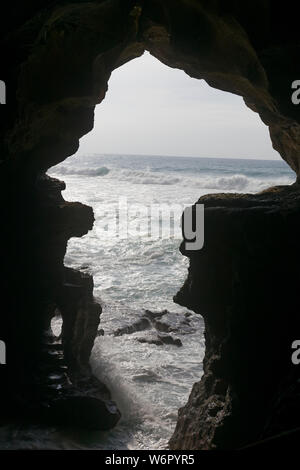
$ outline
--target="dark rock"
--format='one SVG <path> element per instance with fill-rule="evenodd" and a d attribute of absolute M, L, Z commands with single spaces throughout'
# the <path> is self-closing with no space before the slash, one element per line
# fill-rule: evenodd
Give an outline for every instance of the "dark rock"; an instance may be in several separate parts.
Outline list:
<path fill-rule="evenodd" d="M 191 319 L 187 318 L 180 313 L 165 312 L 163 316 L 159 319 L 153 319 L 152 323 L 155 329 L 160 332 L 167 333 L 173 332 L 178 333 L 185 335 L 186 334 L 190 334 L 195 332 L 195 328 L 191 324 Z"/>
<path fill-rule="evenodd" d="M 127 325 L 119 329 L 114 332 L 114 336 L 120 336 L 124 334 L 131 334 L 136 332 L 150 329 L 154 329 L 160 332 L 166 333 L 171 332 L 177 332 L 183 334 L 189 334 L 195 332 L 195 328 L 190 325 L 191 321 L 180 313 L 169 312 L 168 310 L 164 310 L 159 312 L 153 312 L 149 310 L 145 310 L 143 316 L 137 321 L 130 325 Z"/>
<path fill-rule="evenodd" d="M 151 328 L 151 326 L 150 322 L 147 318 L 143 317 L 141 319 L 131 325 L 121 328 L 120 328 L 114 332 L 114 336 L 121 336 L 125 334 L 131 334 L 135 332 L 140 331 L 146 330 Z"/>
<path fill-rule="evenodd" d="M 118 422 L 121 416 L 114 402 L 106 401 L 100 400 L 102 399 L 82 395 L 84 396 L 73 396 L 57 400 L 50 406 L 48 411 L 50 420 L 55 424 L 60 424 L 65 426 L 76 427 L 92 430 L 97 430 L 106 431 L 114 427 Z"/>
<path fill-rule="evenodd" d="M 188 402 L 179 412 L 178 422 L 170 444 L 172 449 L 192 449 L 237 448 L 296 429 L 300 410 L 299 397 L 299 373 L 290 358 L 293 338 L 300 327 L 297 303 L 299 276 L 299 260 L 296 254 L 300 236 L 300 192 L 297 186 L 275 188 L 256 195 L 210 195 L 199 199 L 206 204 L 205 223 L 205 247 L 199 251 L 186 251 L 184 242 L 180 251 L 191 259 L 189 273 L 184 285 L 175 298 L 177 302 L 202 315 L 205 321 L 206 352 L 204 362 L 204 374 L 200 382 L 194 385 Z"/>
<path fill-rule="evenodd" d="M 159 346 L 163 346 L 164 344 L 169 345 L 174 345 L 178 347 L 182 347 L 182 341 L 178 338 L 173 338 L 172 336 L 168 335 L 154 335 L 151 337 L 137 338 L 137 341 L 141 343 L 153 344 Z"/>
<path fill-rule="evenodd" d="M 160 318 L 170 312 L 167 311 L 169 310 L 158 311 L 160 312 L 154 312 L 149 310 L 145 310 L 145 311 L 144 315 L 152 321 L 156 320 L 156 319 Z"/>
<path fill-rule="evenodd" d="M 154 337 L 152 338 L 137 338 L 137 341 L 141 343 L 154 344 L 152 345 L 162 346 L 163 344 L 162 340 L 158 339 L 158 337 Z"/>
<path fill-rule="evenodd" d="M 170 325 L 164 322 L 159 320 L 155 320 L 153 323 L 155 327 L 158 331 L 165 332 L 174 331 Z"/>
<path fill-rule="evenodd" d="M 158 335 L 158 339 L 162 341 L 165 344 L 170 345 L 174 345 L 178 347 L 181 347 L 182 345 L 182 343 L 180 339 L 178 338 L 174 338 L 170 335 Z"/>
<path fill-rule="evenodd" d="M 65 281 L 59 294 L 58 301 L 58 306 L 61 312 L 63 321 L 62 330 L 62 342 L 64 349 L 64 356 L 71 370 L 81 371 L 85 373 L 86 369 L 89 370 L 89 359 L 90 355 L 98 329 L 102 307 L 93 299 L 93 278 L 88 274 L 80 272 L 70 268 L 65 268 Z"/>

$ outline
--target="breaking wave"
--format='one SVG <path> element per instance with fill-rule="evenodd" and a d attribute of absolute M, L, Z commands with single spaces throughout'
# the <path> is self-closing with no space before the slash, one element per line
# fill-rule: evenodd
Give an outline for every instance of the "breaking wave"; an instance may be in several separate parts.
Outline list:
<path fill-rule="evenodd" d="M 111 176 L 117 178 L 122 181 L 130 182 L 136 184 L 153 185 L 157 184 L 160 185 L 171 185 L 179 183 L 182 180 L 167 173 L 155 173 L 148 170 L 143 171 L 133 170 L 117 170 L 112 172 Z"/>
<path fill-rule="evenodd" d="M 56 169 L 52 169 L 48 172 L 51 174 L 66 175 L 79 175 L 95 177 L 98 176 L 103 176 L 107 175 L 110 171 L 107 167 L 91 168 L 86 167 L 84 168 L 80 168 L 73 166 L 64 166 L 60 165 L 55 168 Z"/>
<path fill-rule="evenodd" d="M 170 173 L 154 173 L 150 171 L 118 170 L 112 170 L 109 177 L 135 184 L 152 185 L 174 185 L 178 184 L 197 187 L 200 189 L 204 189 L 220 191 L 259 191 L 271 186 L 286 184 L 290 184 L 294 180 L 290 177 L 278 177 L 262 179 L 250 177 L 242 174 L 235 174 L 228 176 L 204 175 L 198 172 L 193 175 L 181 175 L 181 177 L 174 176 Z"/>
<path fill-rule="evenodd" d="M 151 171 L 151 169 L 144 169 L 138 170 L 134 169 L 114 168 L 108 168 L 104 166 L 94 168 L 88 167 L 79 167 L 72 165 L 59 165 L 49 171 L 50 174 L 55 174 L 59 176 L 70 175 L 74 175 L 92 177 L 102 177 L 106 176 L 111 180 L 141 185 L 177 185 L 192 186 L 201 189 L 220 191 L 246 191 L 251 192 L 260 191 L 271 186 L 285 184 L 291 184 L 294 178 L 290 175 L 265 178 L 256 178 L 242 174 L 234 174 L 226 176 L 204 173 L 199 171 L 192 174 L 189 172 L 183 175 L 184 169 L 178 178 L 178 173 L 174 175 L 172 171 L 164 172 Z"/>
<path fill-rule="evenodd" d="M 285 184 L 289 184 L 294 181 L 289 177 L 268 179 L 260 179 L 248 177 L 244 175 L 240 174 L 234 174 L 236 175 L 217 177 L 209 177 L 201 179 L 199 183 L 204 188 L 215 190 L 228 191 L 259 191 L 271 186 Z"/>
<path fill-rule="evenodd" d="M 66 175 L 78 175 L 94 177 L 103 176 L 110 174 L 110 178 L 135 184 L 142 184 L 147 185 L 151 184 L 166 185 L 171 185 L 179 183 L 182 180 L 169 174 L 155 173 L 148 170 L 143 171 L 120 169 L 110 169 L 104 166 L 99 168 L 94 168 L 70 166 L 64 166 L 60 165 L 49 171 L 49 173 L 63 176 Z"/>

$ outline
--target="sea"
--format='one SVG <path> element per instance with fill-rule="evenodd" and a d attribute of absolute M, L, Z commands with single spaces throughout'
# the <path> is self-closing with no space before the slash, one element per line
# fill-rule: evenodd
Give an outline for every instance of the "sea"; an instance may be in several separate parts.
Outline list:
<path fill-rule="evenodd" d="M 67 266 L 87 271 L 93 275 L 95 287 L 94 294 L 103 306 L 100 328 L 104 334 L 96 339 L 91 361 L 94 372 L 110 389 L 122 413 L 122 419 L 115 429 L 107 433 L 97 445 L 101 448 L 114 449 L 165 449 L 175 427 L 178 409 L 186 403 L 193 384 L 201 379 L 204 350 L 204 326 L 202 317 L 174 303 L 173 297 L 182 285 L 187 275 L 188 261 L 179 251 L 181 240 L 180 216 L 184 208 L 196 202 L 201 195 L 220 192 L 240 192 L 255 193 L 275 185 L 290 184 L 295 181 L 295 174 L 283 160 L 273 160 L 177 157 L 133 155 L 93 155 L 75 155 L 50 170 L 49 175 L 66 181 L 66 189 L 63 194 L 67 201 L 79 201 L 93 207 L 95 215 L 94 229 L 82 238 L 73 238 L 69 241 L 65 262 Z M 144 317 L 146 309 L 152 312 L 168 311 L 159 320 L 159 328 L 163 323 L 163 331 L 158 330 L 150 323 L 146 329 L 139 330 L 140 319 Z M 181 340 L 182 346 L 171 344 L 157 344 L 150 341 L 161 335 Z"/>
<path fill-rule="evenodd" d="M 194 383 L 201 379 L 204 353 L 204 325 L 202 317 L 174 303 L 173 298 L 182 285 L 187 275 L 188 261 L 179 251 L 181 240 L 180 216 L 184 208 L 196 202 L 201 195 L 220 192 L 255 193 L 275 185 L 292 184 L 295 180 L 295 174 L 283 160 L 236 159 L 130 155 L 81 155 L 77 154 L 49 170 L 48 175 L 65 181 L 66 188 L 63 194 L 66 201 L 79 201 L 92 207 L 95 215 L 94 229 L 83 237 L 69 239 L 64 265 L 90 273 L 94 279 L 94 295 L 103 308 L 99 330 L 92 353 L 91 362 L 94 374 L 108 386 L 122 414 L 119 424 L 109 432 L 67 432 L 63 436 L 55 431 L 49 434 L 32 428 L 26 438 L 19 436 L 23 448 L 106 449 L 120 450 L 155 449 L 166 449 L 176 425 L 178 409 L 186 403 Z M 59 335 L 61 320 L 55 317 L 52 326 L 55 334 Z"/>

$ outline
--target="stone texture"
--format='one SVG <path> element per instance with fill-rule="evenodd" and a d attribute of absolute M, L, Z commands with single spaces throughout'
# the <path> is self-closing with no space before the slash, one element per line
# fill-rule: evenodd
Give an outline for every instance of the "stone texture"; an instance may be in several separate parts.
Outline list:
<path fill-rule="evenodd" d="M 300 326 L 298 307 L 299 261 L 296 254 L 300 231 L 300 193 L 297 185 L 290 187 L 277 187 L 256 195 L 225 194 L 204 196 L 198 201 L 205 204 L 205 247 L 199 251 L 186 251 L 184 242 L 181 247 L 182 253 L 190 259 L 189 273 L 184 285 L 175 297 L 175 301 L 204 316 L 205 325 L 206 352 L 204 362 L 204 374 L 200 382 L 194 385 L 187 405 L 180 410 L 177 426 L 170 443 L 172 449 L 223 449 L 237 448 L 298 427 L 300 407 L 299 371 L 291 361 L 291 345 Z M 279 443 L 274 441 L 274 448 Z"/>

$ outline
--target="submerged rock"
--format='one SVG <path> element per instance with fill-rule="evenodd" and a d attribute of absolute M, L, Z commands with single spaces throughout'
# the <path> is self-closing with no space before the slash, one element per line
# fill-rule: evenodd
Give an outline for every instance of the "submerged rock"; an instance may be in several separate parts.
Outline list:
<path fill-rule="evenodd" d="M 148 338 L 142 337 L 144 338 L 137 338 L 137 341 L 141 343 L 145 343 L 153 345 L 162 346 L 163 344 L 163 342 L 157 337 Z"/>
<path fill-rule="evenodd" d="M 120 328 L 114 332 L 114 336 L 121 336 L 125 334 L 132 334 L 136 332 L 152 329 L 160 333 L 176 332 L 180 334 L 190 334 L 196 332 L 195 328 L 191 325 L 191 321 L 189 317 L 192 315 L 189 311 L 184 314 L 173 312 L 166 310 L 155 312 L 146 309 L 139 320 L 130 325 Z"/>
<path fill-rule="evenodd" d="M 142 331 L 151 328 L 151 324 L 149 320 L 147 318 L 143 317 L 141 319 L 131 325 L 121 328 L 120 328 L 114 332 L 114 336 L 121 336 L 125 334 L 131 334 L 138 331 Z"/>
<path fill-rule="evenodd" d="M 167 309 L 160 311 L 156 312 L 146 309 L 144 313 L 144 315 L 152 321 L 154 321 L 159 318 L 160 318 L 168 313 L 169 313 Z"/>
<path fill-rule="evenodd" d="M 180 339 L 178 338 L 174 338 L 170 335 L 158 335 L 158 339 L 162 341 L 164 345 L 165 344 L 170 345 L 174 345 L 178 347 L 181 347 L 182 345 L 182 343 Z"/>
<path fill-rule="evenodd" d="M 147 337 L 137 338 L 137 341 L 141 343 L 153 344 L 158 346 L 167 345 L 174 345 L 178 347 L 182 347 L 182 341 L 178 338 L 174 338 L 170 335 L 163 335 L 155 334 L 151 337 L 151 335 L 148 339 Z"/>

